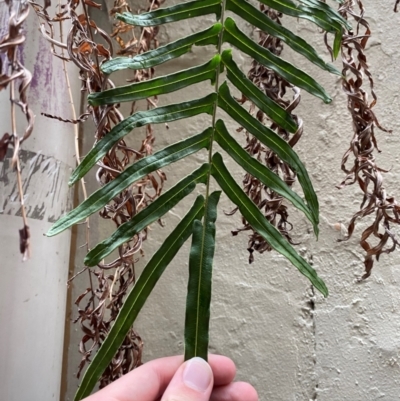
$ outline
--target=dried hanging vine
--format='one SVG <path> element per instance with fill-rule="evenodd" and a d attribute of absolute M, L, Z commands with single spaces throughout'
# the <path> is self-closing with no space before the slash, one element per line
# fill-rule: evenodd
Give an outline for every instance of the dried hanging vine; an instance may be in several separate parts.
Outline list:
<path fill-rule="evenodd" d="M 248 74 L 248 78 L 278 104 L 289 112 L 298 125 L 298 130 L 294 135 L 270 121 L 268 117 L 252 103 L 249 111 L 263 124 L 269 122 L 270 128 L 276 132 L 293 148 L 303 134 L 303 121 L 293 113 L 301 100 L 300 89 L 289 83 L 274 71 L 265 67 L 254 60 Z M 264 185 L 256 178 L 250 174 L 246 174 L 243 181 L 243 186 L 246 193 L 263 212 L 268 221 L 275 226 L 290 243 L 294 244 L 290 235 L 293 226 L 288 220 L 288 211 L 283 197 Z M 245 150 L 282 178 L 290 188 L 296 180 L 296 173 L 272 151 L 266 147 L 258 140 L 246 131 L 246 141 Z M 249 257 L 249 262 L 252 263 L 254 259 L 254 251 L 263 252 L 272 250 L 271 246 L 263 237 L 253 230 L 243 218 L 243 227 L 233 231 L 233 235 L 237 235 L 241 231 L 251 231 L 248 245 Z M 279 57 L 283 50 L 283 41 L 260 30 L 259 35 L 259 44 Z M 271 19 L 281 25 L 282 14 L 262 4 L 259 9 Z M 241 103 L 246 103 L 247 99 L 243 97 Z M 291 91 L 292 97 L 287 96 Z M 242 127 L 237 130 L 242 132 Z M 236 209 L 231 213 L 235 213 Z"/>
<path fill-rule="evenodd" d="M 47 10 L 49 3 L 44 6 L 30 2 L 39 18 L 41 34 L 49 41 L 52 53 L 64 61 L 71 61 L 78 67 L 82 93 L 88 94 L 114 87 L 112 81 L 102 72 L 100 67 L 103 62 L 112 58 L 113 52 L 113 36 L 121 47 L 117 54 L 134 55 L 158 46 L 156 28 L 143 28 L 136 32 L 134 27 L 116 24 L 111 35 L 99 27 L 90 17 L 90 7 L 101 8 L 100 5 L 90 0 L 70 0 L 57 6 L 57 12 L 51 17 Z M 79 347 L 82 359 L 78 369 L 78 376 L 105 339 L 117 315 L 127 293 L 135 282 L 135 255 L 140 251 L 148 233 L 146 229 L 118 248 L 118 257 L 110 263 L 99 263 L 96 269 L 90 270 L 86 268 L 70 279 L 74 279 L 82 273 L 88 270 L 90 285 L 77 299 L 78 316 L 74 323 L 79 322 L 84 334 Z M 122 192 L 100 211 L 100 216 L 113 222 L 117 227 L 129 220 L 147 205 L 160 195 L 166 178 L 163 172 L 158 171 L 144 178 Z M 152 153 L 154 138 L 152 127 L 146 126 L 146 135 L 139 150 L 129 147 L 123 139 L 98 163 L 99 167 L 96 176 L 98 183 L 102 186 L 115 179 L 131 163 Z M 140 337 L 132 328 L 100 380 L 100 389 L 141 364 L 143 343 Z M 116 106 L 93 107 L 86 105 L 86 111 L 77 118 L 74 110 L 72 119 L 41 113 L 49 117 L 76 124 L 84 122 L 90 114 L 96 127 L 95 134 L 95 141 L 99 140 L 124 118 Z M 59 23 L 62 34 L 62 24 L 67 21 L 71 26 L 64 44 L 63 38 L 56 38 L 54 25 Z M 151 69 L 137 70 L 131 81 L 141 81 L 151 78 L 155 72 Z M 116 0 L 110 14 L 129 10 L 128 4 L 123 0 Z M 157 9 L 163 1 L 151 0 L 146 10 Z M 148 99 L 147 109 L 156 107 L 157 99 Z M 87 220 L 86 247 L 89 248 L 89 225 Z M 83 8 L 83 13 L 79 13 L 79 5 Z M 84 198 L 87 191 L 83 183 Z M 79 148 L 76 150 L 79 164 Z M 133 103 L 132 112 L 136 109 Z M 105 45 L 99 43 L 100 38 Z"/>
<path fill-rule="evenodd" d="M 141 27 L 138 34 L 135 35 L 135 27 L 120 20 L 116 20 L 113 31 L 111 35 L 117 42 L 120 48 L 116 53 L 121 56 L 128 56 L 133 57 L 139 54 L 144 53 L 159 46 L 157 38 L 159 27 Z M 153 133 L 153 126 L 149 123 L 146 127 L 146 137 L 142 144 L 139 154 L 136 154 L 136 160 L 152 153 L 152 146 L 155 139 Z M 138 69 L 133 71 L 133 77 L 127 80 L 129 82 L 140 82 L 153 78 L 154 74 L 154 68 L 149 68 L 145 69 Z M 151 180 L 157 196 L 160 194 L 163 184 L 166 179 L 165 174 L 161 171 L 157 171 L 156 176 L 150 175 L 146 178 Z M 112 17 L 117 13 L 128 12 L 132 12 L 132 10 L 125 0 L 114 0 L 114 6 L 109 12 Z M 166 0 L 148 0 L 149 5 L 146 9 L 138 11 L 149 11 L 158 9 Z M 147 99 L 147 109 L 156 107 L 157 97 Z M 134 111 L 135 105 L 133 101 L 131 110 Z M 150 197 L 151 201 L 155 197 Z M 147 192 L 146 196 L 149 196 Z"/>
<path fill-rule="evenodd" d="M 389 132 L 381 126 L 372 110 L 377 101 L 373 79 L 368 66 L 365 51 L 371 32 L 368 22 L 364 18 L 364 7 L 361 0 L 346 0 L 339 8 L 340 14 L 347 19 L 354 21 L 355 31 L 347 31 L 343 37 L 341 51 L 343 62 L 343 74 L 342 87 L 348 98 L 348 110 L 350 111 L 353 123 L 354 134 L 348 150 L 343 157 L 341 167 L 347 176 L 339 186 L 340 188 L 357 183 L 363 192 L 363 199 L 359 210 L 352 218 L 348 226 L 348 233 L 346 239 L 350 238 L 354 231 L 357 221 L 368 216 L 374 216 L 374 221 L 362 232 L 360 244 L 366 253 L 364 262 L 365 270 L 362 280 L 370 276 L 374 261 L 379 259 L 382 253 L 392 253 L 399 244 L 392 226 L 400 223 L 400 207 L 393 196 L 388 195 L 383 185 L 383 178 L 382 173 L 387 172 L 376 164 L 375 151 L 379 152 L 375 134 L 376 127 L 386 132 Z M 354 165 L 347 167 L 348 159 L 354 159 Z M 367 90 L 365 86 L 365 76 L 367 80 Z M 368 98 L 370 93 L 372 97 L 371 102 Z"/>
<path fill-rule="evenodd" d="M 0 139 L 0 161 L 3 161 L 7 155 L 7 150 L 10 145 L 13 149 L 13 153 L 11 157 L 11 167 L 16 170 L 17 180 L 17 185 L 20 201 L 23 224 L 23 228 L 19 230 L 20 244 L 20 251 L 23 256 L 23 260 L 29 259 L 30 253 L 30 230 L 28 224 L 26 211 L 24 203 L 24 196 L 21 173 L 20 153 L 22 143 L 28 139 L 32 132 L 34 123 L 34 115 L 27 103 L 27 91 L 32 79 L 32 75 L 23 65 L 19 59 L 19 46 L 23 45 L 26 39 L 23 28 L 23 25 L 29 13 L 29 6 L 26 1 L 4 0 L 9 11 L 8 30 L 4 37 L 0 39 L 0 90 L 6 89 L 9 85 L 10 96 L 11 134 L 5 132 Z M 16 106 L 18 106 L 26 118 L 27 124 L 23 135 L 20 137 L 17 131 L 16 114 L 17 113 Z"/>

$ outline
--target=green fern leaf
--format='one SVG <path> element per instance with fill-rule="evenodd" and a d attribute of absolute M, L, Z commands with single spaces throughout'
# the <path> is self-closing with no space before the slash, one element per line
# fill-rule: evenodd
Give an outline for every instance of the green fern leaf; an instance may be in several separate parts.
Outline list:
<path fill-rule="evenodd" d="M 222 26 L 219 22 L 212 26 L 212 27 L 168 44 L 138 55 L 134 57 L 118 57 L 104 63 L 101 67 L 102 71 L 106 74 L 110 74 L 117 71 L 125 69 L 131 69 L 133 70 L 149 68 L 156 66 L 170 60 L 180 57 L 190 51 L 194 45 L 196 46 L 217 45 Z"/>
<path fill-rule="evenodd" d="M 335 33 L 340 29 L 341 25 L 336 21 L 329 17 L 325 12 L 317 10 L 312 10 L 299 4 L 295 3 L 291 0 L 260 0 L 258 1 L 282 13 L 293 17 L 298 18 L 306 19 L 314 23 L 326 31 Z"/>
<path fill-rule="evenodd" d="M 287 62 L 276 56 L 267 49 L 257 44 L 238 28 L 235 22 L 232 18 L 227 18 L 224 25 L 224 41 L 228 42 L 250 56 L 261 64 L 274 71 L 290 82 L 317 97 L 322 99 L 326 103 L 330 103 L 331 99 L 320 84 L 319 84 L 310 76 Z"/>
<path fill-rule="evenodd" d="M 342 39 L 343 35 L 343 29 L 337 31 L 335 35 L 333 47 L 333 57 L 336 58 L 337 58 L 340 52 L 341 48 Z"/>
<path fill-rule="evenodd" d="M 185 327 L 185 360 L 198 356 L 206 360 L 208 355 L 208 337 L 210 313 L 212 278 L 212 268 L 215 246 L 215 223 L 217 216 L 217 206 L 221 192 L 217 191 L 209 195 L 205 212 L 204 223 L 196 219 L 193 224 L 193 234 L 189 262 L 189 278 L 187 296 Z"/>
<path fill-rule="evenodd" d="M 270 118 L 279 126 L 292 133 L 296 132 L 298 128 L 296 123 L 293 119 L 289 112 L 288 112 L 261 91 L 255 84 L 251 82 L 239 68 L 232 58 L 232 50 L 228 49 L 223 52 L 221 57 L 227 72 L 227 77 L 233 85 L 239 89 L 245 97 L 249 99 Z"/>
<path fill-rule="evenodd" d="M 282 236 L 276 228 L 268 222 L 255 204 L 251 201 L 232 177 L 224 164 L 220 154 L 215 153 L 212 162 L 213 170 L 212 174 L 223 191 L 238 208 L 245 219 L 271 246 L 275 250 L 287 258 L 302 274 L 308 278 L 311 282 L 324 296 L 328 296 L 328 290 L 324 282 L 318 276 L 316 272 L 295 250 Z"/>
<path fill-rule="evenodd" d="M 135 128 L 150 124 L 156 124 L 174 121 L 195 116 L 204 113 L 212 115 L 217 95 L 213 93 L 201 99 L 166 106 L 142 112 L 138 112 L 127 118 L 117 125 L 104 137 L 95 145 L 72 174 L 69 183 L 70 186 L 80 179 L 108 152 L 118 141 L 128 134 Z"/>
<path fill-rule="evenodd" d="M 220 146 L 242 167 L 253 176 L 261 181 L 266 186 L 290 201 L 294 206 L 303 212 L 313 225 L 315 232 L 318 232 L 318 223 L 303 200 L 277 175 L 271 171 L 257 160 L 248 154 L 234 139 L 229 133 L 223 121 L 219 119 L 216 124 L 215 139 Z"/>
<path fill-rule="evenodd" d="M 184 198 L 192 192 L 198 183 L 205 183 L 208 176 L 209 168 L 209 164 L 203 164 L 201 167 L 180 181 L 170 189 L 164 193 L 148 206 L 127 222 L 123 224 L 107 239 L 96 245 L 87 255 L 84 261 L 86 266 L 94 266 L 122 244 L 127 242 L 135 235 L 154 222 L 158 220 L 163 216 Z"/>
<path fill-rule="evenodd" d="M 193 223 L 196 219 L 200 219 L 203 215 L 204 211 L 204 197 L 199 195 L 194 204 L 188 212 L 148 262 L 133 288 L 127 296 L 123 305 L 107 337 L 93 359 L 86 371 L 82 380 L 82 383 L 75 396 L 75 401 L 78 401 L 85 397 L 89 396 L 104 371 L 122 343 L 124 339 L 150 294 L 168 265 L 169 265 L 179 250 L 192 233 Z"/>
<path fill-rule="evenodd" d="M 352 31 L 352 27 L 350 23 L 342 16 L 335 10 L 327 4 L 322 1 L 316 0 L 300 0 L 301 3 L 305 5 L 311 10 L 317 10 L 321 11 L 326 14 L 330 18 L 335 21 L 341 26 L 347 27 L 345 28 Z"/>
<path fill-rule="evenodd" d="M 218 21 L 221 16 L 221 0 L 195 0 L 193 1 L 185 2 L 170 7 L 162 8 L 146 13 L 135 15 L 129 13 L 117 14 L 117 18 L 128 24 L 136 26 L 154 26 L 163 24 L 206 15 L 211 14 L 216 14 Z"/>
<path fill-rule="evenodd" d="M 328 64 L 321 58 L 313 47 L 300 37 L 294 34 L 289 30 L 270 19 L 267 15 L 263 13 L 246 1 L 240 0 L 227 0 L 227 9 L 240 16 L 248 22 L 261 30 L 275 37 L 280 39 L 288 45 L 294 50 L 321 68 L 337 75 L 342 75 L 333 65 Z"/>
<path fill-rule="evenodd" d="M 88 97 L 89 105 L 96 106 L 108 104 L 113 104 L 123 102 L 130 102 L 176 91 L 206 80 L 211 80 L 211 84 L 215 82 L 217 67 L 221 60 L 220 55 L 216 55 L 208 62 L 200 66 L 195 67 L 164 76 L 148 80 L 91 94 Z"/>
<path fill-rule="evenodd" d="M 47 236 L 53 236 L 76 224 L 85 219 L 102 208 L 115 197 L 134 182 L 159 169 L 179 160 L 204 148 L 208 148 L 213 129 L 209 128 L 202 133 L 189 138 L 169 146 L 149 156 L 138 161 L 129 167 L 112 181 L 95 192 L 77 207 L 68 213 L 56 222 L 47 233 Z"/>
<path fill-rule="evenodd" d="M 287 163 L 297 172 L 299 181 L 302 187 L 315 223 L 319 221 L 319 209 L 318 200 L 308 175 L 307 171 L 297 155 L 287 142 L 273 131 L 262 124 L 255 118 L 253 117 L 234 100 L 229 91 L 227 84 L 225 82 L 220 88 L 219 92 L 218 105 L 225 111 L 250 133 L 253 135 L 265 145 L 276 153 L 281 159 Z"/>

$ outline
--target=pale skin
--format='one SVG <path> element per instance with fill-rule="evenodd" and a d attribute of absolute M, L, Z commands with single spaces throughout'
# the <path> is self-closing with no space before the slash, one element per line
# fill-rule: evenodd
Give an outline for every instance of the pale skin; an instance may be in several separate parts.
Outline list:
<path fill-rule="evenodd" d="M 208 363 L 198 357 L 185 362 L 181 356 L 176 356 L 158 359 L 144 364 L 98 392 L 88 397 L 83 401 L 244 401 L 258 401 L 258 396 L 256 391 L 249 383 L 233 381 L 236 373 L 236 367 L 232 360 L 224 356 L 210 355 Z"/>

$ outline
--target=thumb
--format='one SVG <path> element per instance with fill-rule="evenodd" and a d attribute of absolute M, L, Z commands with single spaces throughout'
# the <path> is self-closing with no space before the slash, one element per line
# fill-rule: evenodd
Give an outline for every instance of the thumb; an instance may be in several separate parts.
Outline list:
<path fill-rule="evenodd" d="M 162 401 L 209 401 L 210 396 L 213 388 L 213 384 L 214 380 L 212 371 L 208 363 L 197 356 L 181 365 L 174 375 L 161 400 Z"/>

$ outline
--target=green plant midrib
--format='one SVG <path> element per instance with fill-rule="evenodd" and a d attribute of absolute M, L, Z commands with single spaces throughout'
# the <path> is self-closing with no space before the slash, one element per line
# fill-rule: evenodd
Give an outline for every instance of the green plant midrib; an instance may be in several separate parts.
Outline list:
<path fill-rule="evenodd" d="M 207 227 L 207 213 L 209 204 L 210 190 L 212 166 L 213 148 L 216 127 L 218 108 L 218 97 L 216 98 L 212 117 L 212 130 L 209 147 L 208 158 L 209 169 L 206 183 L 205 204 L 205 209 L 206 213 L 204 219 L 201 245 L 200 268 L 198 283 L 197 304 L 198 306 L 200 303 L 200 299 L 201 291 L 200 291 L 202 280 L 202 270 L 204 253 L 205 239 Z M 221 69 L 222 48 L 224 31 L 226 0 L 222 0 L 221 7 L 221 14 L 220 21 L 222 28 L 219 34 L 217 52 L 218 57 L 219 55 L 219 62 L 216 68 L 215 91 L 218 94 Z M 197 352 L 199 328 L 199 308 L 197 308 L 196 315 L 195 345 L 195 354 L 197 357 Z M 205 355 L 205 359 L 207 359 L 207 355 Z"/>

